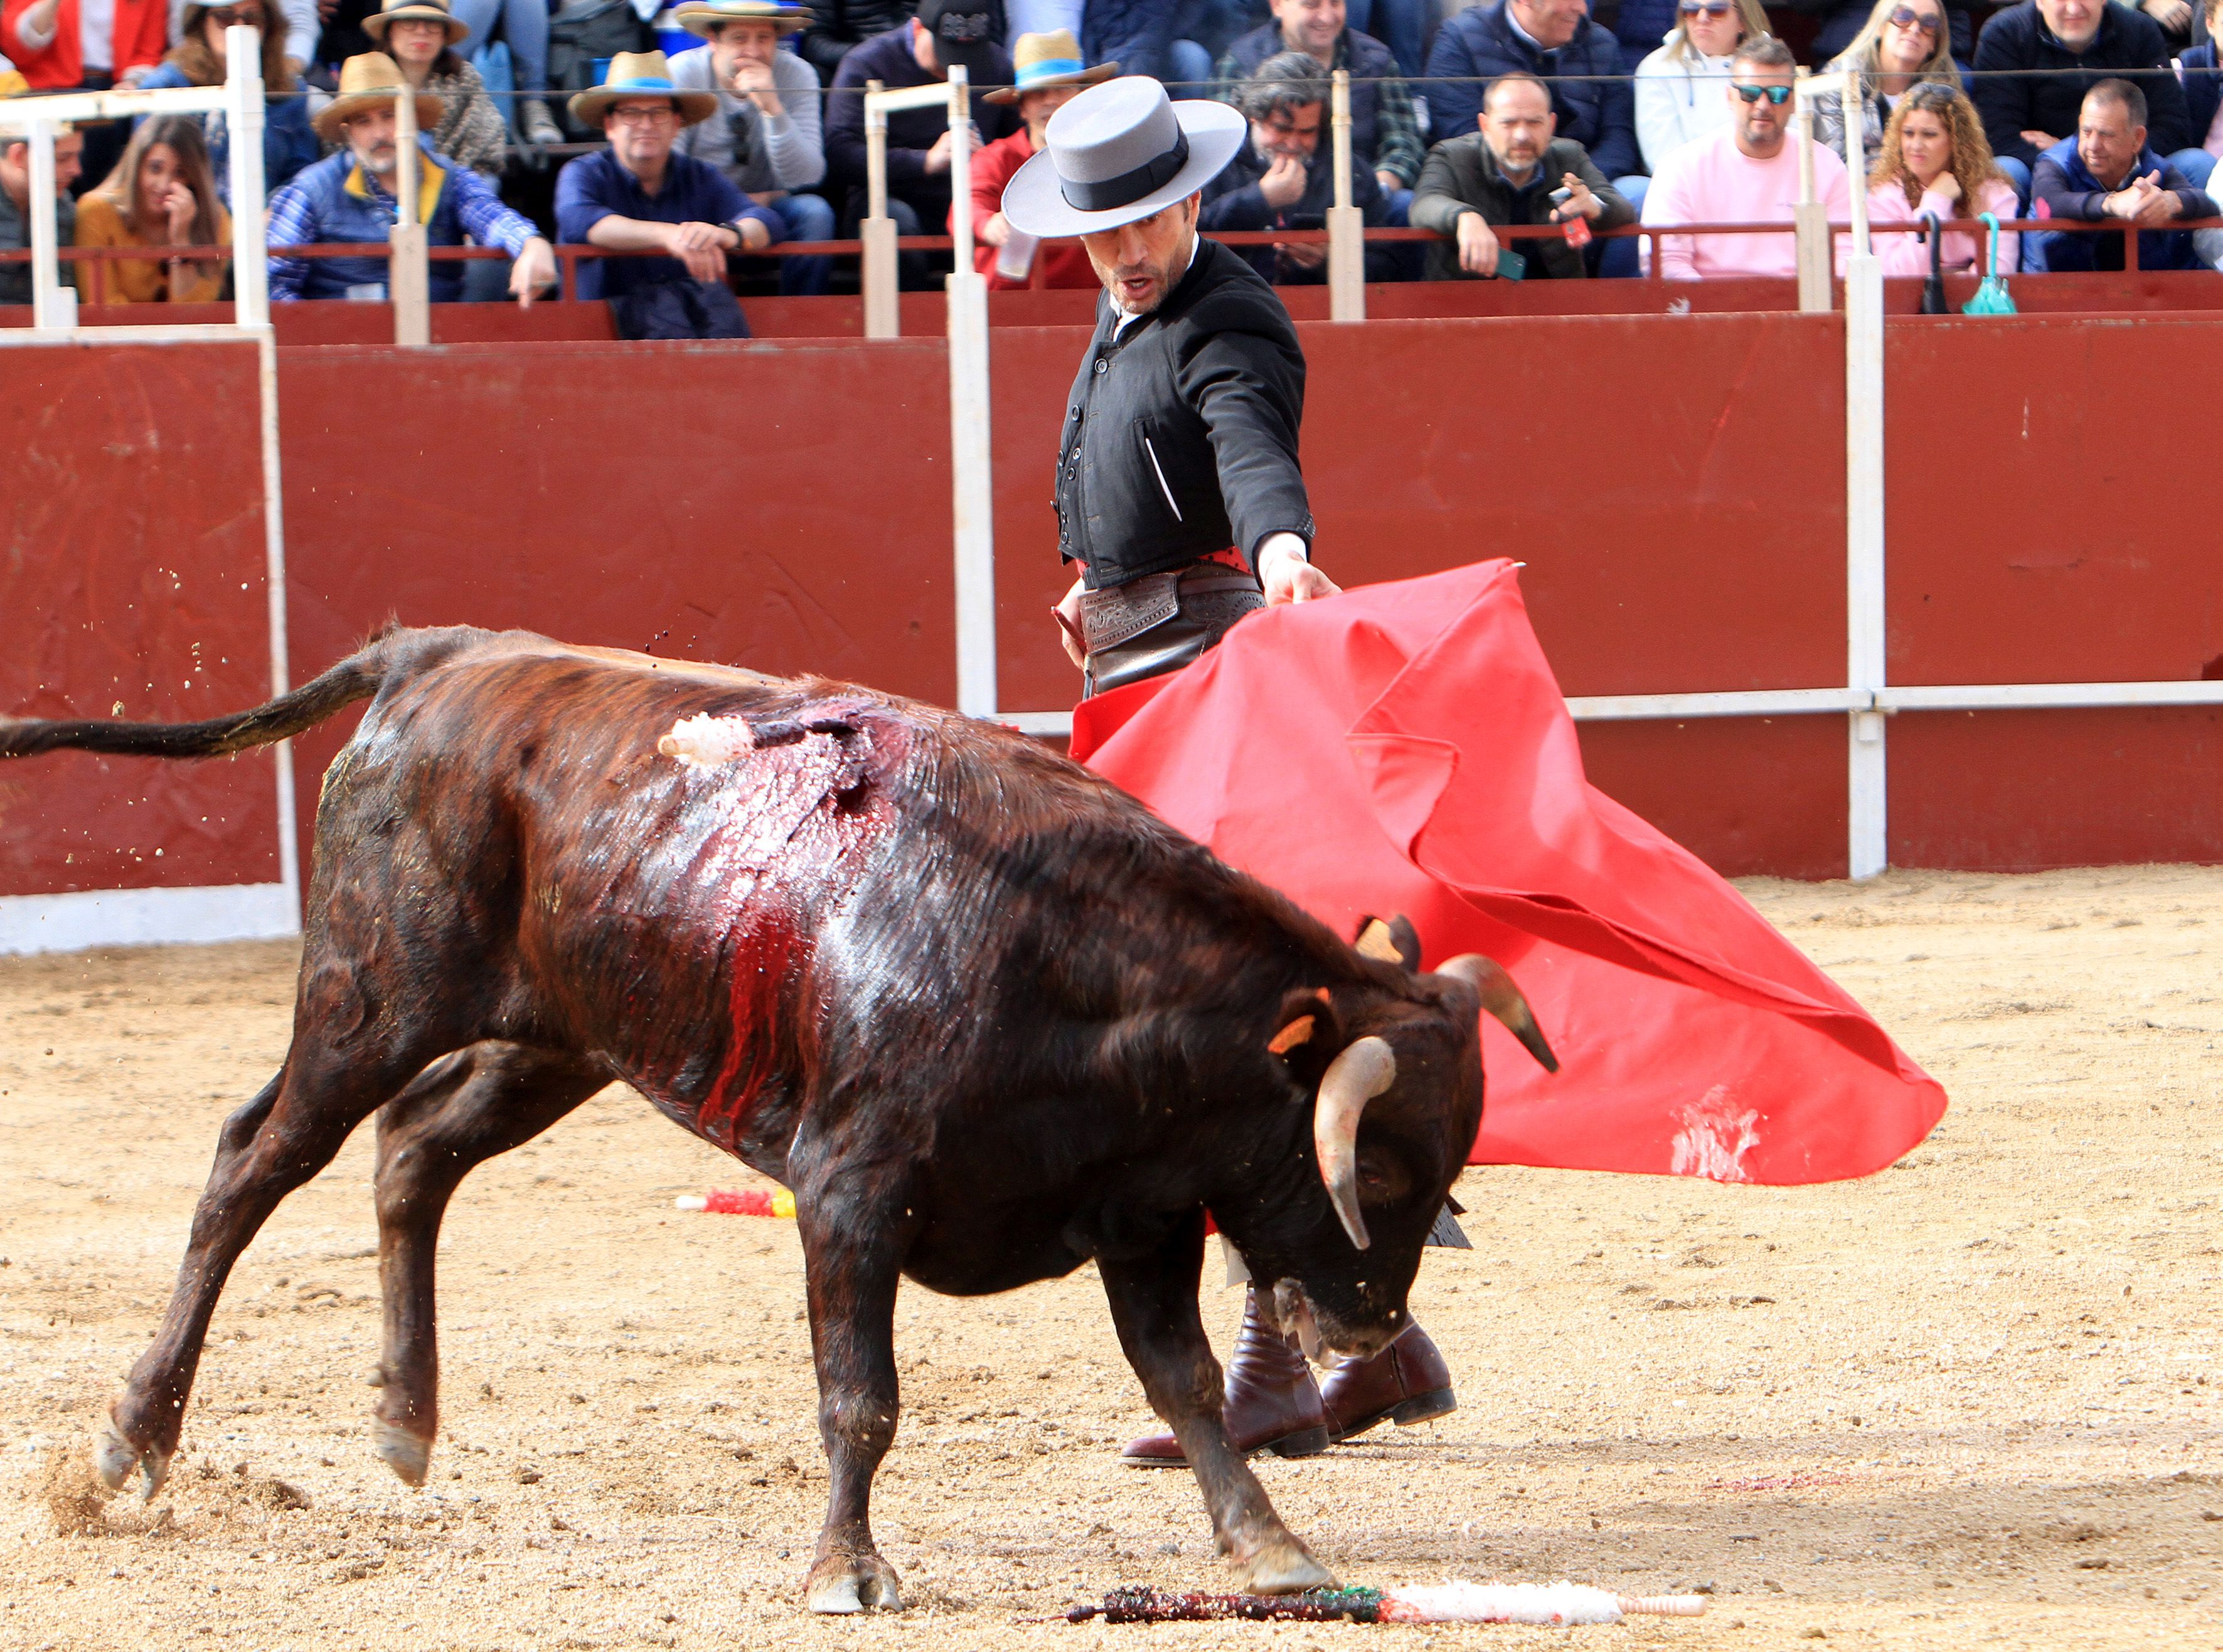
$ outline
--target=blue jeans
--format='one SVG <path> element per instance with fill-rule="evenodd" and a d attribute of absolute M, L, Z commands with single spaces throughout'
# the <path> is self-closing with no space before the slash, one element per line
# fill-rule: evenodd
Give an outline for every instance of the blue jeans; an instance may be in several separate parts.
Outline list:
<path fill-rule="evenodd" d="M 1347 0 L 1346 20 L 1349 28 L 1373 36 L 1389 48 L 1406 77 L 1419 77 L 1424 71 L 1423 39 L 1430 8 L 1421 0 Z"/>
<path fill-rule="evenodd" d="M 1173 96 L 1187 98 L 1202 98 L 1212 78 L 1213 60 L 1210 53 L 1198 42 L 1185 38 L 1172 41 L 1168 54 L 1169 84 Z"/>
<path fill-rule="evenodd" d="M 469 26 L 472 34 L 455 47 L 466 59 L 493 35 L 497 19 L 513 60 L 519 91 L 528 96 L 539 96 L 546 88 L 550 8 L 547 0 L 455 0 L 450 8 L 453 16 Z"/>
<path fill-rule="evenodd" d="M 1183 71 L 1194 64 L 1192 58 L 1185 66 L 1181 47 L 1185 43 L 1202 52 L 1206 67 L 1206 74 L 1193 78 L 1200 83 L 1209 79 L 1209 67 L 1235 39 L 1250 26 L 1250 8 L 1246 0 L 1176 0 L 1171 31 L 1175 41 L 1170 69 L 1181 79 L 1190 79 Z"/>
<path fill-rule="evenodd" d="M 817 195 L 791 193 L 772 203 L 771 209 L 782 221 L 787 240 L 810 242 L 834 239 L 836 213 L 829 204 Z M 780 259 L 780 291 L 783 296 L 818 295 L 826 293 L 832 265 L 831 257 L 815 255 Z"/>
<path fill-rule="evenodd" d="M 2026 216 L 2031 188 L 2031 168 L 2018 158 L 2008 156 L 1997 156 L 1994 161 L 2001 173 L 2015 188 L 2018 216 Z"/>
<path fill-rule="evenodd" d="M 1597 271 L 1601 278 L 1633 278 L 1640 275 L 1639 237 L 1622 237 L 1597 243 L 1601 246 Z M 1643 203 L 1648 190 L 1649 176 L 1628 175 L 1612 180 L 1614 186 L 1628 202 L 1640 222 Z"/>
<path fill-rule="evenodd" d="M 2197 189 L 2207 190 L 2218 158 L 2201 148 L 2194 148 L 2177 151 L 2166 158 Z"/>

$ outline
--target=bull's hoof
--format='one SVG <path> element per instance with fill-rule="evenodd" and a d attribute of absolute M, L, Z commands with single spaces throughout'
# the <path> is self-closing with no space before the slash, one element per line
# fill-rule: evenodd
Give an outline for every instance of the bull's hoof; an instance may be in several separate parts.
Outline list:
<path fill-rule="evenodd" d="M 143 1500 L 151 1501 L 167 1480 L 172 1453 L 153 1446 L 141 1447 L 129 1441 L 111 1415 L 104 1423 L 95 1442 L 94 1465 L 101 1483 L 112 1493 L 123 1491 L 136 1470 L 144 1472 Z"/>
<path fill-rule="evenodd" d="M 1261 1595 L 1286 1595 L 1337 1586 L 1336 1579 L 1292 1536 L 1267 1544 L 1237 1566 L 1240 1592 Z"/>
<path fill-rule="evenodd" d="M 381 1416 L 373 1421 L 373 1444 L 376 1454 L 406 1485 L 420 1488 L 426 1478 L 433 1442 L 408 1433 L 400 1425 Z"/>
<path fill-rule="evenodd" d="M 904 1609 L 895 1571 L 877 1555 L 854 1556 L 836 1554 L 825 1557 L 814 1567 L 807 1585 L 807 1604 L 810 1612 L 831 1615 L 851 1615 L 874 1610 L 898 1612 Z"/>

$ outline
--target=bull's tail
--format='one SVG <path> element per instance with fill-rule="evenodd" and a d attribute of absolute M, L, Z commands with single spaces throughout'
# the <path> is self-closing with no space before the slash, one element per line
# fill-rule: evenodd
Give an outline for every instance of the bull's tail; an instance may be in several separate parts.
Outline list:
<path fill-rule="evenodd" d="M 57 750 L 79 750 L 106 754 L 178 759 L 224 756 L 280 741 L 319 723 L 348 704 L 375 696 L 391 674 L 420 662 L 425 640 L 454 638 L 457 633 L 410 632 L 393 628 L 301 688 L 252 709 L 194 723 L 169 724 L 101 720 L 44 720 L 0 716 L 0 759 L 30 756 Z"/>

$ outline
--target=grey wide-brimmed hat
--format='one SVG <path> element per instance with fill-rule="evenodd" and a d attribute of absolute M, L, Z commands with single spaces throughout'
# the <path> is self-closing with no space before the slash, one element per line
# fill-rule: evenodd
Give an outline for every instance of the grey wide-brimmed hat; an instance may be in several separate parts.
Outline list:
<path fill-rule="evenodd" d="M 1217 101 L 1171 101 L 1161 83 L 1147 76 L 1124 76 L 1084 90 L 1055 112 L 1047 125 L 1045 148 L 1026 162 L 1005 186 L 1002 211 L 1012 227 L 1042 238 L 1065 237 L 1111 230 L 1149 216 L 1198 191 L 1231 162 L 1248 138 L 1248 123 L 1237 110 Z"/>

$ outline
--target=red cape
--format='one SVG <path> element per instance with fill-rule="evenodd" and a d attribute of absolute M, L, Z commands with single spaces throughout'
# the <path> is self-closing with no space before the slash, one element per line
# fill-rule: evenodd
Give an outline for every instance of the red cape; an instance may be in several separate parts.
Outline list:
<path fill-rule="evenodd" d="M 1432 963 L 1459 952 L 1483 951 L 1513 971 L 1563 1066 L 1554 1079 L 1487 1017 L 1483 1019 L 1489 1103 L 1472 1161 L 1704 1176 L 1786 1185 L 1862 1176 L 1887 1165 L 1921 1139 L 1943 1114 L 1946 1096 L 1861 1007 L 1699 860 L 1586 783 L 1572 720 L 1526 616 L 1513 564 L 1500 560 L 1253 615 L 1194 666 L 1085 702 L 1075 712 L 1073 753 L 1175 825 L 1350 936 L 1363 915 L 1407 915 Z"/>

